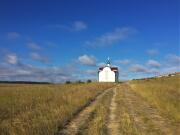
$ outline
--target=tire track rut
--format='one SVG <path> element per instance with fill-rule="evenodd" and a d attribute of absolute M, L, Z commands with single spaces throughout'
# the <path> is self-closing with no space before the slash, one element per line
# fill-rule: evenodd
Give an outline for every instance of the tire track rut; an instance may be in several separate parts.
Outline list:
<path fill-rule="evenodd" d="M 96 97 L 94 101 L 91 102 L 89 106 L 86 107 L 78 114 L 66 125 L 65 126 L 64 128 L 59 131 L 58 132 L 56 135 L 74 135 L 78 134 L 81 127 L 87 123 L 89 118 L 90 118 L 93 113 L 94 109 L 95 111 L 96 106 L 100 101 L 101 98 L 107 93 L 113 90 L 115 88 L 111 88 L 106 90 L 105 91 Z"/>
<path fill-rule="evenodd" d="M 55 135 L 79 135 L 79 133 L 83 133 L 84 134 L 83 130 L 85 130 L 81 127 L 85 127 L 88 128 L 86 125 L 92 117 L 94 112 L 97 107 L 98 104 L 101 103 L 101 99 L 103 98 L 105 94 L 111 94 L 107 92 L 111 92 L 112 96 L 110 100 L 111 100 L 109 106 L 109 113 L 107 116 L 107 122 L 105 122 L 108 135 L 139 135 L 139 134 L 143 135 L 147 134 L 154 135 L 162 135 L 160 134 L 169 135 L 174 135 L 179 134 L 179 130 L 173 127 L 167 118 L 163 117 L 160 113 L 159 110 L 152 105 L 142 97 L 138 94 L 126 83 L 124 83 L 112 88 L 106 90 L 95 98 L 95 100 L 93 101 L 79 113 L 61 130 Z"/>
<path fill-rule="evenodd" d="M 132 90 L 127 83 L 123 88 L 119 91 L 122 96 L 122 100 L 124 108 L 126 108 L 124 113 L 128 114 L 131 118 L 132 122 L 130 122 L 135 124 L 131 125 L 136 129 L 138 135 L 139 134 L 143 134 L 161 135 L 161 134 L 166 135 L 174 135 L 178 134 L 178 131 L 172 127 L 172 126 L 168 119 L 167 119 L 162 116 L 161 115 L 158 109 L 153 106 L 143 98 Z"/>
<path fill-rule="evenodd" d="M 109 110 L 110 108 L 109 121 L 107 128 L 108 132 L 108 135 L 118 135 L 119 131 L 118 132 L 119 122 L 118 123 L 116 113 L 117 107 L 116 99 L 117 93 L 117 88 L 114 88 L 113 91 L 113 96 L 111 102 Z"/>

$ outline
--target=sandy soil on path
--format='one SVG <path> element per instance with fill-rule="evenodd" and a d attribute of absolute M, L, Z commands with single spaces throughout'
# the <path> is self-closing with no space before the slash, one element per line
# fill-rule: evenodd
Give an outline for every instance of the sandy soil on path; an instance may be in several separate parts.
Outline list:
<path fill-rule="evenodd" d="M 87 124 L 89 118 L 89 116 L 90 118 L 93 113 L 95 109 L 97 104 L 99 104 L 101 98 L 106 94 L 111 91 L 112 91 L 113 88 L 111 88 L 109 89 L 104 91 L 103 93 L 96 97 L 96 98 L 90 105 L 86 107 L 76 116 L 61 130 L 56 134 L 59 135 L 76 135 L 81 131 L 79 131 L 83 125 Z"/>

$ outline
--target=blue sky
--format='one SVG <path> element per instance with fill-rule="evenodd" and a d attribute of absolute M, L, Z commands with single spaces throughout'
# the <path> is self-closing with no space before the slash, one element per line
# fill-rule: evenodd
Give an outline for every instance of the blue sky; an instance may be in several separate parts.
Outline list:
<path fill-rule="evenodd" d="M 120 67 L 120 79 L 124 80 L 128 79 L 145 77 L 172 72 L 180 71 L 179 26 L 179 5 L 178 0 L 152 0 L 148 1 L 144 0 L 62 0 L 46 0 L 42 1 L 28 0 L 5 0 L 0 2 L 0 80 L 15 80 L 42 81 L 63 82 L 67 80 L 90 79 L 97 79 L 97 70 L 106 60 L 108 56 L 111 58 L 112 65 Z"/>

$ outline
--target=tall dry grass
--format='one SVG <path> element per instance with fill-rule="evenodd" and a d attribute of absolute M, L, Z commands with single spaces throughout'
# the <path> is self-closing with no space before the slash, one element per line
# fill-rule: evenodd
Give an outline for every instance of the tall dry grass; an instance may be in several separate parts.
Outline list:
<path fill-rule="evenodd" d="M 108 91 L 98 102 L 96 105 L 95 109 L 94 109 L 85 125 L 82 126 L 79 133 L 77 134 L 82 135 L 106 135 L 107 133 L 107 127 L 109 112 L 109 108 L 112 96 L 113 96 L 113 91 Z"/>
<path fill-rule="evenodd" d="M 134 121 L 134 115 L 132 115 L 132 111 L 134 114 L 136 106 L 135 104 L 134 107 L 133 112 L 130 108 L 129 110 L 129 105 L 127 105 L 127 100 L 131 100 L 131 98 L 128 99 L 127 95 L 125 94 L 127 94 L 127 90 L 129 90 L 129 88 L 126 84 L 123 84 L 119 85 L 119 86 L 117 90 L 117 95 L 116 99 L 117 105 L 118 106 L 116 112 L 117 120 L 119 125 L 118 127 L 120 134 L 125 135 L 141 135 L 142 133 L 137 130 L 136 125 Z"/>
<path fill-rule="evenodd" d="M 177 76 L 169 77 L 157 78 L 145 80 L 141 80 L 131 81 L 130 84 L 134 91 L 141 95 L 143 97 L 151 103 L 167 118 L 175 125 L 178 125 L 180 121 L 180 76 L 176 75 Z"/>
<path fill-rule="evenodd" d="M 91 100 L 105 89 L 111 87 L 115 84 L 91 83 L 89 84 L 80 84 L 58 85 L 45 85 L 15 84 L 1 84 L 0 87 L 0 133 L 3 135 L 49 135 L 55 133 L 58 129 L 58 127 L 63 125 L 67 120 L 71 119 L 76 112 L 80 109 L 90 100 Z"/>

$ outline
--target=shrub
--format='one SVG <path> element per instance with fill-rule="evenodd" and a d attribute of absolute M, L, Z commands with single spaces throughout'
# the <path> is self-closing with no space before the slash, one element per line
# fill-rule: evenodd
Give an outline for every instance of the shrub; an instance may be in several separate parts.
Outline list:
<path fill-rule="evenodd" d="M 68 84 L 71 84 L 71 81 L 67 81 L 64 83 Z"/>
<path fill-rule="evenodd" d="M 93 81 L 89 79 L 88 78 L 87 83 L 91 83 Z"/>

